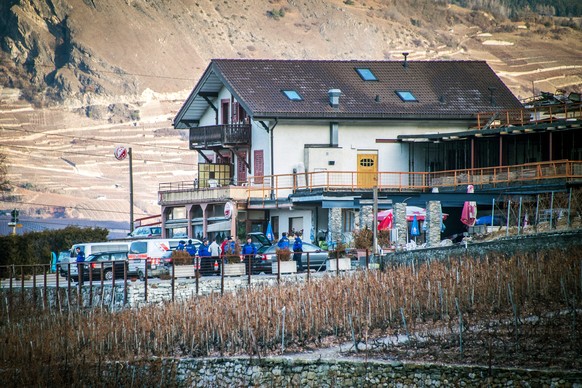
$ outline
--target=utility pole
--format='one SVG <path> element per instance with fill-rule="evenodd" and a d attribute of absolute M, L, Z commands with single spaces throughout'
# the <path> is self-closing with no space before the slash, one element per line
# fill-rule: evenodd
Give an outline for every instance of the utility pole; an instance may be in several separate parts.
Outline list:
<path fill-rule="evenodd" d="M 129 162 L 129 173 L 130 195 L 130 232 L 134 232 L 134 203 L 133 182 L 132 153 L 132 149 L 130 146 L 128 150 Z"/>
<path fill-rule="evenodd" d="M 378 227 L 377 222 L 378 224 L 378 187 L 374 185 L 373 190 L 373 252 L 374 256 L 377 256 L 378 252 L 377 245 L 378 247 L 377 239 Z"/>

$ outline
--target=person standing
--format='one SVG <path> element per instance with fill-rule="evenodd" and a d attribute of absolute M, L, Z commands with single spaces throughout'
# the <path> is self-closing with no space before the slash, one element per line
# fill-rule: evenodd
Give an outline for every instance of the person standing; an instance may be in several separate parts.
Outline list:
<path fill-rule="evenodd" d="M 187 244 L 185 245 L 183 250 L 187 252 L 190 256 L 194 257 L 196 255 L 197 249 L 195 245 L 193 244 L 191 239 L 189 239 Z M 177 247 L 176 250 L 179 250 Z"/>
<path fill-rule="evenodd" d="M 208 244 L 209 242 L 207 238 L 203 238 L 203 243 L 199 246 L 197 254 L 200 257 L 207 257 L 211 256 L 211 254 L 209 250 L 209 246 Z"/>
<path fill-rule="evenodd" d="M 76 260 L 78 271 L 78 283 L 79 285 L 83 285 L 84 275 L 84 267 L 85 255 L 83 251 L 82 251 L 80 247 L 76 247 L 76 254 L 77 252 Z"/>
<path fill-rule="evenodd" d="M 279 249 L 288 249 L 289 247 L 289 239 L 286 232 L 283 232 L 282 235 L 281 239 L 278 241 L 277 245 Z"/>
<path fill-rule="evenodd" d="M 221 242 L 220 249 L 222 254 L 224 255 L 226 251 L 228 242 L 229 242 L 229 237 L 225 236 L 222 243 Z"/>
<path fill-rule="evenodd" d="M 209 247 L 210 255 L 213 257 L 219 257 L 222 251 L 220 246 L 218 243 L 218 238 L 214 240 L 213 241 Z"/>
<path fill-rule="evenodd" d="M 176 246 L 176 250 L 180 251 L 184 251 L 185 249 L 185 241 L 181 240 L 180 240 L 177 247 Z"/>
<path fill-rule="evenodd" d="M 252 238 L 249 236 L 247 236 L 247 242 L 243 245 L 241 253 L 245 258 L 250 255 L 254 256 L 257 252 L 257 250 L 255 246 L 252 242 Z"/>
<path fill-rule="evenodd" d="M 301 240 L 299 232 L 295 232 L 295 239 L 293 245 L 293 259 L 297 264 L 297 268 L 298 272 L 303 272 L 302 255 L 303 250 L 302 249 L 302 240 Z"/>

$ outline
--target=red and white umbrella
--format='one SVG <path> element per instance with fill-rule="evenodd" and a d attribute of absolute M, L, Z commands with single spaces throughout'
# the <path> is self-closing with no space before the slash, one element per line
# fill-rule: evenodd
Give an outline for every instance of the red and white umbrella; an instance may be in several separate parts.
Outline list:
<path fill-rule="evenodd" d="M 393 209 L 388 209 L 378 213 L 378 222 L 379 220 L 378 230 L 391 229 L 393 222 Z M 420 207 L 414 206 L 406 206 L 406 220 L 411 223 L 416 215 L 417 221 L 425 221 L 426 215 L 426 209 Z M 443 214 L 443 221 L 447 218 L 448 214 Z"/>

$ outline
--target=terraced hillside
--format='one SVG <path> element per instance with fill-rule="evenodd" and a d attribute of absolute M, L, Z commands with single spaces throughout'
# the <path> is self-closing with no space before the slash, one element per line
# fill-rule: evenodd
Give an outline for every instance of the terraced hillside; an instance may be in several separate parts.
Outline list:
<path fill-rule="evenodd" d="M 582 91 L 582 31 L 562 26 L 565 19 L 537 17 L 518 23 L 494 16 L 482 10 L 469 10 L 441 1 L 400 2 L 389 0 L 354 1 L 322 0 L 303 2 L 284 0 L 228 2 L 182 0 L 162 3 L 157 1 L 73 0 L 58 2 L 39 0 L 11 0 L 0 4 L 0 83 L 0 151 L 8 156 L 9 176 L 16 189 L 0 202 L 0 212 L 17 206 L 29 216 L 47 217 L 60 216 L 101 220 L 129 220 L 128 163 L 115 160 L 112 151 L 117 144 L 133 148 L 135 216 L 160 213 L 156 195 L 158 183 L 195 179 L 197 154 L 187 149 L 185 137 L 170 126 L 172 118 L 212 58 L 346 59 L 401 60 L 403 52 L 409 52 L 409 60 L 486 60 L 518 98 L 526 98 L 541 91 Z M 580 17 L 566 20 L 570 24 L 581 26 Z M 22 95 L 37 105 L 23 103 Z"/>

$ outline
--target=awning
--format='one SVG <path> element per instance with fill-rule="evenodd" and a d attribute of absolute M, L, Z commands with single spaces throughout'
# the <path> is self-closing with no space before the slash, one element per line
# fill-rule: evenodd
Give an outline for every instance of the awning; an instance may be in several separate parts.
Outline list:
<path fill-rule="evenodd" d="M 217 222 L 210 224 L 207 225 L 207 232 L 228 231 L 232 230 L 231 229 L 231 222 L 232 221 L 229 220 L 225 221 Z"/>

